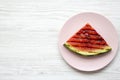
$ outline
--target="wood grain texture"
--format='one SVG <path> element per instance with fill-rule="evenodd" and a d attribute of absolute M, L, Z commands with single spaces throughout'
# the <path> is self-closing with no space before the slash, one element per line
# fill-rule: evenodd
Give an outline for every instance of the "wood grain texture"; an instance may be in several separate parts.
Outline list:
<path fill-rule="evenodd" d="M 118 32 L 119 35 L 120 33 L 120 0 L 68 0 L 0 0 L 0 80 L 120 80 L 120 57 L 119 50 L 116 57 L 112 63 L 108 67 L 103 70 L 95 72 L 87 73 L 78 71 L 73 69 L 65 63 L 60 54 L 57 47 L 58 35 L 60 30 L 65 22 L 72 16 L 78 13 L 83 12 L 96 12 L 101 14 L 107 17 L 115 26 Z"/>

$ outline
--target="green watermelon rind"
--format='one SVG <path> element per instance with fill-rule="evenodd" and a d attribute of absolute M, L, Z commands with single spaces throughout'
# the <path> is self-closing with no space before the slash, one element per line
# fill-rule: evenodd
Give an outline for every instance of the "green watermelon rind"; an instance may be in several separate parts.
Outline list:
<path fill-rule="evenodd" d="M 71 51 L 75 53 L 79 54 L 83 56 L 93 56 L 101 54 L 106 53 L 112 50 L 113 49 L 109 46 L 106 46 L 102 49 L 97 49 L 89 52 L 85 51 L 80 51 L 82 50 L 77 49 L 68 43 L 66 43 L 68 42 L 64 43 L 64 46 Z"/>

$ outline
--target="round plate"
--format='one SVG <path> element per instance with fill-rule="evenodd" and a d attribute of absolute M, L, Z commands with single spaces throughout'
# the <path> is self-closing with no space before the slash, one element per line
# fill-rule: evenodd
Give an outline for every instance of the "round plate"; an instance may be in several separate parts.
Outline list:
<path fill-rule="evenodd" d="M 93 71 L 101 69 L 108 65 L 113 59 L 115 56 L 117 51 L 118 45 L 118 36 L 116 31 L 114 27 L 110 21 L 103 16 L 95 13 L 85 12 L 87 13 L 81 13 L 77 15 L 74 16 L 67 21 L 64 25 L 60 32 L 59 36 L 59 40 L 58 44 L 60 52 L 62 55 L 65 61 L 71 66 L 76 69 L 83 71 Z M 75 33 L 83 27 L 86 23 L 88 23 L 99 33 L 112 48 L 112 51 L 109 52 L 101 55 L 86 57 L 76 54 L 70 51 L 63 46 L 64 43 Z"/>

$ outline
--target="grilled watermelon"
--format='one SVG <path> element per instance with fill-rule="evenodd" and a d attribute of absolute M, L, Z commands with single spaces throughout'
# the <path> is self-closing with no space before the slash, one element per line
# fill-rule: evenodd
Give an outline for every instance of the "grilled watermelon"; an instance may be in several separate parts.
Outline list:
<path fill-rule="evenodd" d="M 102 37 L 102 36 L 97 33 L 97 32 L 91 25 L 87 24 L 77 32 L 68 40 L 64 43 L 64 46 L 69 50 L 76 53 L 86 56 L 99 55 L 97 54 L 105 53 L 111 51 L 111 49 L 112 49 Z"/>

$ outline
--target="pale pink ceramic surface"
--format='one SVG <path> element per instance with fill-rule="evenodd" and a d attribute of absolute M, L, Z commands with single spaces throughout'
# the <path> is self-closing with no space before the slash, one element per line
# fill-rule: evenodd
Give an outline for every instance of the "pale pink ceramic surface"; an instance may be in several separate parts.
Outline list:
<path fill-rule="evenodd" d="M 64 25 L 60 32 L 59 36 L 59 40 L 58 44 L 60 52 L 62 55 L 64 59 L 68 64 L 74 68 L 79 69 L 77 70 L 88 71 L 93 71 L 98 70 L 104 67 L 110 63 L 112 61 L 116 54 L 118 46 L 118 36 L 116 31 L 114 27 L 110 21 L 103 16 L 99 15 L 100 14 L 85 12 L 87 13 L 82 13 L 74 16 L 67 21 Z M 105 54 L 92 57 L 93 56 L 89 57 L 84 57 L 82 56 L 69 51 L 69 50 L 66 49 L 63 45 L 73 34 L 86 24 L 87 23 L 89 23 L 107 42 L 112 48 L 112 51 L 108 53 Z"/>

